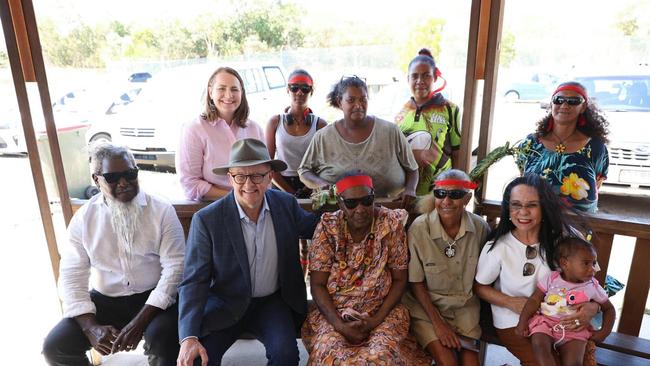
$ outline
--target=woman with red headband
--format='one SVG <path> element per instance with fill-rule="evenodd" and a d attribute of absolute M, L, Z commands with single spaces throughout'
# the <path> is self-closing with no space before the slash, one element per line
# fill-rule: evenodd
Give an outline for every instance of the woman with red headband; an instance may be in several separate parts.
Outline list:
<path fill-rule="evenodd" d="M 420 201 L 418 207 L 422 215 L 415 219 L 408 231 L 410 259 L 408 270 L 409 274 L 410 291 L 405 294 L 402 301 L 408 307 L 411 317 L 411 330 L 417 339 L 419 344 L 433 356 L 436 365 L 479 365 L 478 344 L 481 333 L 479 322 L 480 307 L 478 298 L 472 290 L 479 254 L 490 230 L 485 220 L 465 209 L 471 198 L 471 191 L 477 187 L 465 172 L 454 169 L 442 172 L 437 176 L 432 194 L 423 197 Z"/>
<path fill-rule="evenodd" d="M 279 188 L 300 198 L 308 198 L 311 191 L 299 180 L 298 169 L 304 155 L 316 131 L 326 126 L 327 122 L 314 114 L 308 106 L 309 99 L 313 94 L 314 87 L 311 75 L 306 70 L 298 69 L 289 74 L 287 92 L 291 99 L 291 105 L 285 109 L 285 113 L 273 116 L 267 125 L 265 133 L 267 146 L 272 159 L 276 154 L 278 159 L 283 160 L 289 168 L 281 173 L 273 172 L 273 183 Z"/>
<path fill-rule="evenodd" d="M 559 85 L 552 96 L 550 113 L 537 123 L 537 131 L 526 138 L 519 146 L 520 153 L 517 162 L 522 173 L 535 173 L 545 178 L 564 202 L 576 209 L 588 212 L 597 212 L 598 190 L 607 176 L 609 163 L 608 151 L 605 145 L 608 141 L 607 121 L 589 98 L 586 88 L 578 82 L 567 82 Z"/>
<path fill-rule="evenodd" d="M 340 210 L 333 213 L 324 213 L 316 230 L 309 251 L 310 284 L 312 296 L 317 306 L 310 311 L 302 329 L 302 339 L 309 354 L 309 365 L 431 365 L 431 360 L 417 345 L 414 338 L 409 335 L 409 314 L 405 306 L 399 303 L 406 286 L 407 279 L 408 251 L 404 226 L 408 213 L 402 209 L 392 210 L 374 205 L 374 185 L 371 177 L 356 172 L 338 179 L 336 186 Z"/>
<path fill-rule="evenodd" d="M 447 85 L 438 68 L 429 49 L 423 48 L 409 64 L 407 78 L 413 95 L 394 119 L 407 137 L 419 167 L 419 180 L 416 192 L 418 196 L 425 195 L 431 191 L 434 179 L 439 173 L 445 170 L 458 167 L 460 142 L 460 118 L 459 107 L 447 99 L 441 94 L 441 90 Z M 434 85 L 438 80 L 442 80 L 442 85 L 434 90 Z"/>

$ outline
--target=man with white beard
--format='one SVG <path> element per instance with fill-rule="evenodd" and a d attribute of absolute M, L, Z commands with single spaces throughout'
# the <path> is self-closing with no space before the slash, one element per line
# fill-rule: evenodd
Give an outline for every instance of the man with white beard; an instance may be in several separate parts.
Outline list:
<path fill-rule="evenodd" d="M 60 264 L 59 291 L 65 316 L 46 337 L 42 353 L 49 365 L 88 365 L 86 351 L 92 347 L 103 355 L 135 349 L 144 335 L 145 342 L 144 349 L 151 365 L 175 365 L 179 347 L 177 325 L 177 287 L 182 277 L 185 243 L 183 230 L 172 205 L 160 199 L 140 191 L 137 178 L 138 172 L 133 156 L 127 149 L 104 143 L 93 147 L 91 153 L 92 178 L 101 192 L 92 198 L 77 211 L 68 227 L 68 240 L 60 245 L 61 260 Z"/>

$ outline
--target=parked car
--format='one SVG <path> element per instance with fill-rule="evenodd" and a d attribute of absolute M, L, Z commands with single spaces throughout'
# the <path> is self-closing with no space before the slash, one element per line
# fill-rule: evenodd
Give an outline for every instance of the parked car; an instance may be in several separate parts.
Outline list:
<path fill-rule="evenodd" d="M 129 82 L 135 83 L 142 82 L 147 82 L 151 77 L 152 79 L 152 74 L 148 72 L 137 72 L 132 74 L 131 74 L 128 79 Z"/>
<path fill-rule="evenodd" d="M 507 81 L 504 85 L 499 87 L 499 95 L 503 96 L 507 102 L 526 101 L 540 101 L 546 99 L 558 82 L 557 76 L 546 73 L 534 73 L 530 74 L 524 73 L 516 73 L 512 74 L 505 74 L 503 79 Z"/>
<path fill-rule="evenodd" d="M 161 71 L 144 86 L 136 101 L 125 107 L 123 111 L 116 116 L 116 122 L 110 134 L 116 143 L 127 146 L 133 153 L 139 165 L 145 167 L 149 166 L 172 170 L 175 169 L 175 155 L 179 142 L 182 124 L 199 116 L 203 107 L 202 102 L 205 97 L 207 82 L 210 76 L 218 66 L 213 64 L 183 66 Z M 270 63 L 244 63 L 231 65 L 239 72 L 243 79 L 250 108 L 250 119 L 259 123 L 263 128 L 271 116 L 282 111 L 286 104 L 286 80 L 284 71 L 280 66 Z"/>
<path fill-rule="evenodd" d="M 650 70 L 646 68 L 614 74 L 596 74 L 575 76 L 574 79 L 586 87 L 590 96 L 605 113 L 609 122 L 610 136 L 609 151 L 610 163 L 608 177 L 604 184 L 608 185 L 650 189 L 650 129 L 648 123 L 650 116 Z"/>
<path fill-rule="evenodd" d="M 9 109 L 0 112 L 0 155 L 6 154 L 7 155 L 26 155 L 27 150 L 22 131 L 22 127 L 19 113 L 17 109 Z"/>

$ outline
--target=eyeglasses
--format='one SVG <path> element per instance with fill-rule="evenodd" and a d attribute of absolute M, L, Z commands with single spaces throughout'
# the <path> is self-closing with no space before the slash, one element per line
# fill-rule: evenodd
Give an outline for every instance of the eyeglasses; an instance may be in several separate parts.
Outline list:
<path fill-rule="evenodd" d="M 289 84 L 288 88 L 291 93 L 297 93 L 299 90 L 303 92 L 303 94 L 307 94 L 311 92 L 312 91 L 312 87 L 311 86 L 302 84 L 302 85 L 293 84 Z"/>
<path fill-rule="evenodd" d="M 438 189 L 434 189 L 433 192 L 435 198 L 439 199 L 443 199 L 446 197 L 448 197 L 453 200 L 457 200 L 462 198 L 466 196 L 469 192 L 465 190 L 457 189 L 452 190 Z"/>
<path fill-rule="evenodd" d="M 269 174 L 272 171 L 270 170 L 265 173 L 259 174 L 233 174 L 229 172 L 228 174 L 233 178 L 234 182 L 241 185 L 246 183 L 247 179 L 249 179 L 255 184 L 259 184 L 263 182 L 265 176 Z"/>
<path fill-rule="evenodd" d="M 513 211 L 519 211 L 525 208 L 526 209 L 530 210 L 538 208 L 540 206 L 539 202 L 522 203 L 518 202 L 511 202 L 509 205 L 510 210 Z"/>
<path fill-rule="evenodd" d="M 529 260 L 535 259 L 538 255 L 538 251 L 536 247 L 530 245 L 526 247 L 526 258 Z M 534 274 L 535 272 L 535 267 L 534 263 L 526 262 L 523 267 L 523 276 L 530 276 Z"/>
<path fill-rule="evenodd" d="M 124 178 L 128 181 L 132 181 L 138 179 L 138 168 L 130 169 L 120 172 L 115 172 L 98 174 L 96 175 L 104 177 L 107 183 L 111 184 L 116 183 L 122 178 Z"/>
<path fill-rule="evenodd" d="M 373 194 L 358 198 L 345 199 L 339 196 L 339 198 L 347 209 L 355 209 L 359 204 L 360 203 L 364 206 L 368 207 L 372 205 L 374 201 L 374 194 Z"/>
<path fill-rule="evenodd" d="M 553 104 L 558 105 L 560 105 L 566 103 L 571 106 L 575 106 L 579 105 L 583 103 L 584 99 L 580 97 L 574 97 L 558 96 L 554 96 L 552 99 Z"/>

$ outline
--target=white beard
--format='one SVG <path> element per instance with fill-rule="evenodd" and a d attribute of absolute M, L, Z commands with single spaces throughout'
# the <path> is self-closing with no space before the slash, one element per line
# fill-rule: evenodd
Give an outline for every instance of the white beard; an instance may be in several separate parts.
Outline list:
<path fill-rule="evenodd" d="M 105 196 L 106 201 L 111 213 L 111 224 L 118 238 L 118 246 L 121 251 L 126 254 L 127 259 L 132 257 L 134 246 L 133 240 L 138 226 L 138 220 L 143 211 L 142 207 L 133 200 L 126 203 L 118 201 L 110 197 Z"/>

